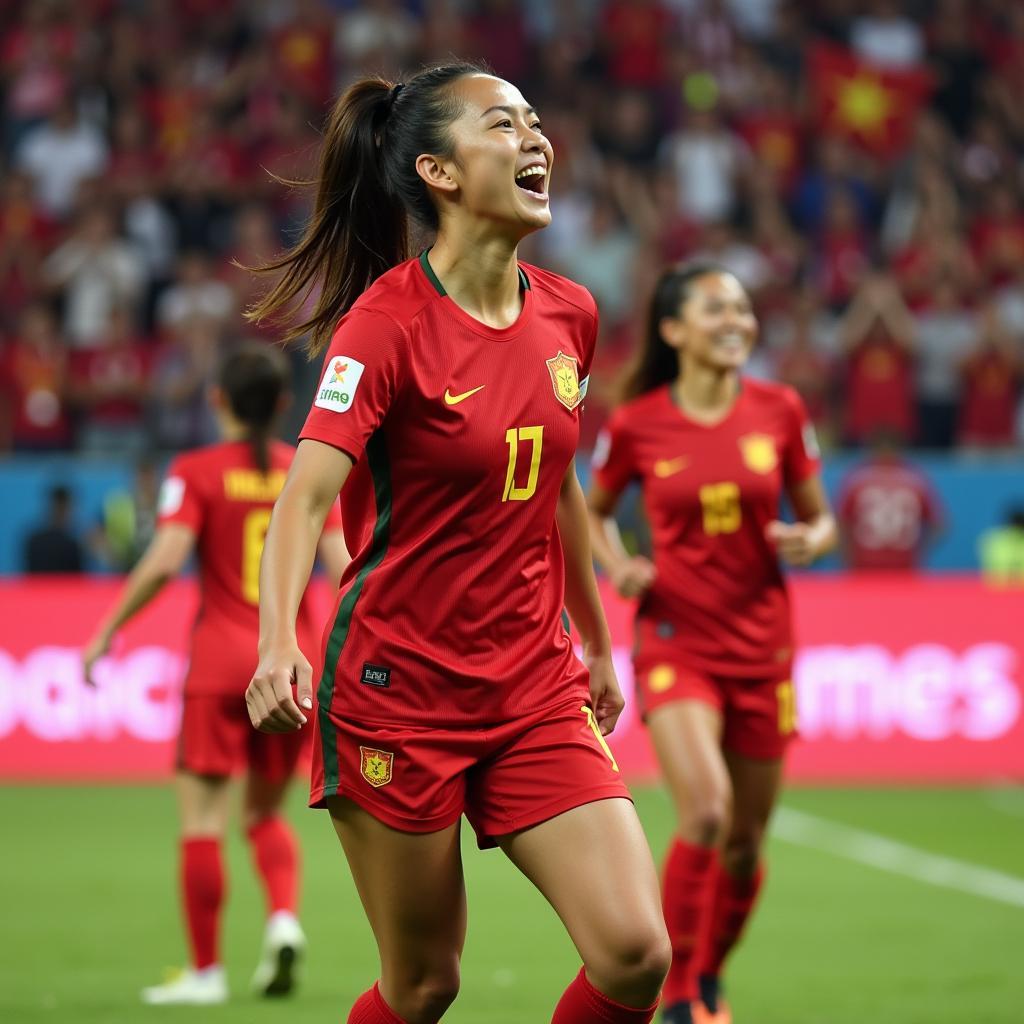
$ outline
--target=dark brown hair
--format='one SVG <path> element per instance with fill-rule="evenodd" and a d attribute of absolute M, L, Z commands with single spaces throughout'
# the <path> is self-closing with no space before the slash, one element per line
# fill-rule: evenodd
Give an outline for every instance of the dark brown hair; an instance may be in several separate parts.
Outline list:
<path fill-rule="evenodd" d="M 264 343 L 251 342 L 241 344 L 230 351 L 223 360 L 218 377 L 218 384 L 226 397 L 232 414 L 247 427 L 254 460 L 260 471 L 265 474 L 269 469 L 269 439 L 284 394 L 290 382 L 290 371 L 285 357 L 282 352 Z"/>
<path fill-rule="evenodd" d="M 464 61 L 426 68 L 404 83 L 393 83 L 379 77 L 364 78 L 351 85 L 336 102 L 326 124 L 317 178 L 314 209 L 301 240 L 281 257 L 257 269 L 261 272 L 284 272 L 277 283 L 245 315 L 256 323 L 295 308 L 320 285 L 313 313 L 284 332 L 286 343 L 308 333 L 307 352 L 314 357 L 326 347 L 338 320 L 376 278 L 409 256 L 409 216 L 433 232 L 438 228 L 438 212 L 414 166 L 418 155 L 428 153 L 447 158 L 454 152 L 448 128 L 462 110 L 448 88 L 463 76 L 490 73 L 481 66 Z"/>
<path fill-rule="evenodd" d="M 674 265 L 664 270 L 658 280 L 648 307 L 644 337 L 632 364 L 625 377 L 622 390 L 622 401 L 628 401 L 676 379 L 679 374 L 678 352 L 662 338 L 661 324 L 662 319 L 679 317 L 683 306 L 688 299 L 695 282 L 706 275 L 729 273 L 724 267 L 710 262 L 695 262 Z"/>

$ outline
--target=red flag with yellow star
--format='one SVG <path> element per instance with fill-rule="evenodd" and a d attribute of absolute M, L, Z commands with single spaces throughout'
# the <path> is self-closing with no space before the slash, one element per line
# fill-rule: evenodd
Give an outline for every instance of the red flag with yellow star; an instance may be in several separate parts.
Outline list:
<path fill-rule="evenodd" d="M 862 60 L 849 50 L 828 44 L 816 44 L 809 53 L 808 64 L 811 105 L 818 130 L 844 136 L 879 156 L 894 156 L 907 144 L 918 111 L 929 97 L 933 86 L 932 76 L 924 69 L 897 70 L 879 67 Z"/>

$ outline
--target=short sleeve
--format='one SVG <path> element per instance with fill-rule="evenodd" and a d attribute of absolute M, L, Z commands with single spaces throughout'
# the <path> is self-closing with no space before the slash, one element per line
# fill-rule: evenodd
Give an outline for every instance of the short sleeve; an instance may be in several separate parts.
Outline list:
<path fill-rule="evenodd" d="M 611 417 L 600 431 L 596 441 L 592 456 L 591 465 L 595 482 L 603 489 L 616 496 L 621 493 L 637 474 L 631 446 L 622 415 L 619 411 Z"/>
<path fill-rule="evenodd" d="M 795 391 L 787 390 L 786 394 L 787 412 L 786 438 L 783 468 L 785 483 L 790 486 L 801 483 L 820 472 L 820 452 L 815 429 L 807 413 L 804 403 Z"/>
<path fill-rule="evenodd" d="M 358 462 L 368 440 L 381 424 L 397 394 L 404 376 L 408 355 L 405 331 L 385 313 L 360 309 L 352 311 L 344 317 L 334 335 L 323 364 L 321 378 L 300 438 L 320 441 L 343 450 Z"/>
<path fill-rule="evenodd" d="M 158 501 L 158 525 L 165 525 L 173 523 L 184 525 L 199 534 L 204 517 L 205 501 L 187 459 L 179 458 L 172 461 L 160 489 Z"/>

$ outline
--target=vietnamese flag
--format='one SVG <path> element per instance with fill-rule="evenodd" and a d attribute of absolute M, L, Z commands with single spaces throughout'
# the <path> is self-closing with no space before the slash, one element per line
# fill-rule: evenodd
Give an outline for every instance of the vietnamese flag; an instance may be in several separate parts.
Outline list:
<path fill-rule="evenodd" d="M 918 111 L 929 97 L 934 84 L 931 75 L 924 68 L 910 70 L 882 68 L 864 61 L 848 50 L 834 45 L 819 43 L 812 47 L 808 56 L 809 87 L 811 92 L 811 106 L 818 131 L 843 135 L 874 154 L 885 157 L 895 156 L 907 144 Z"/>

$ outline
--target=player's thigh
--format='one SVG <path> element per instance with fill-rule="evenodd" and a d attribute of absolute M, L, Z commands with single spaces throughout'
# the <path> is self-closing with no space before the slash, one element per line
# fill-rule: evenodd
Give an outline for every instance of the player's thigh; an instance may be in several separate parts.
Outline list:
<path fill-rule="evenodd" d="M 350 867 L 353 879 L 377 942 L 382 964 L 382 983 L 386 1000 L 390 990 L 407 990 L 430 978 L 458 987 L 458 964 L 466 934 L 466 898 L 460 844 L 460 821 L 434 832 L 414 833 L 397 830 L 381 822 L 351 800 L 337 796 L 327 798 L 327 806 Z"/>
<path fill-rule="evenodd" d="M 711 693 L 703 692 L 695 686 L 691 695 L 660 704 L 648 713 L 646 723 L 659 765 L 676 807 L 682 833 L 687 840 L 707 844 L 715 842 L 727 825 L 731 809 L 731 785 L 721 745 L 723 713 Z"/>
<path fill-rule="evenodd" d="M 230 778 L 225 775 L 201 775 L 179 770 L 175 779 L 175 787 L 182 834 L 189 838 L 223 836 L 226 831 L 229 812 Z"/>
<path fill-rule="evenodd" d="M 727 750 L 726 758 L 733 789 L 733 814 L 723 853 L 726 869 L 735 875 L 751 875 L 756 870 L 768 824 L 782 787 L 783 763 L 781 758 L 769 759 L 753 758 Z"/>
<path fill-rule="evenodd" d="M 662 914 L 657 874 L 648 845 L 633 804 L 625 798 L 607 798 L 579 806 L 521 832 L 498 839 L 503 851 L 546 897 L 566 927 L 594 982 L 610 995 L 632 972 L 641 986 L 653 984 L 655 995 L 671 954 Z"/>
<path fill-rule="evenodd" d="M 265 734 L 252 729 L 250 723 L 247 747 L 247 770 L 244 809 L 247 825 L 278 813 L 283 803 L 290 785 L 304 756 L 308 753 L 311 726 L 294 733 L 280 734 Z M 248 717 L 242 703 L 242 713 Z"/>

